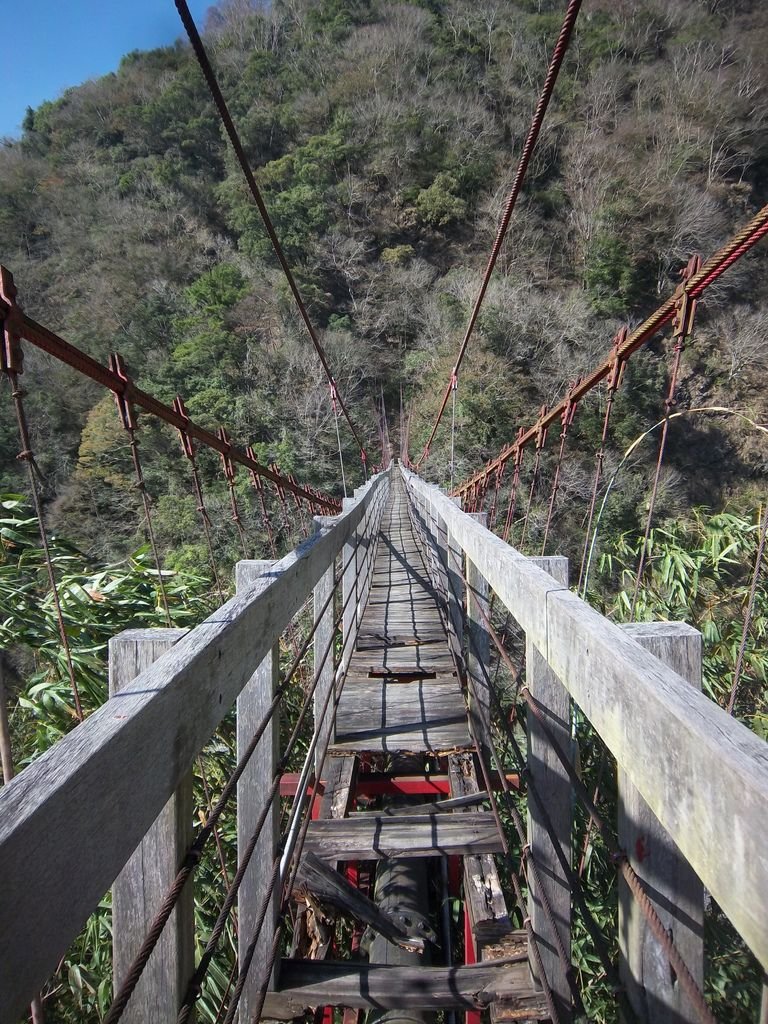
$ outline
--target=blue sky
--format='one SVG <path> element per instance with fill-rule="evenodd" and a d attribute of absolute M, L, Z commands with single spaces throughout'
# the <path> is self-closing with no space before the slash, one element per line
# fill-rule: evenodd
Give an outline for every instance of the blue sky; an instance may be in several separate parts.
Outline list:
<path fill-rule="evenodd" d="M 37 107 L 42 101 L 56 98 L 67 88 L 115 70 L 124 54 L 137 49 L 150 49 L 170 43 L 184 33 L 173 0 L 26 0 L 22 3 L 0 0 L 3 10 L 3 58 L 0 62 L 0 136 L 18 136 L 27 106 Z M 187 0 L 198 26 L 202 28 L 206 10 L 213 4 L 213 0 Z"/>

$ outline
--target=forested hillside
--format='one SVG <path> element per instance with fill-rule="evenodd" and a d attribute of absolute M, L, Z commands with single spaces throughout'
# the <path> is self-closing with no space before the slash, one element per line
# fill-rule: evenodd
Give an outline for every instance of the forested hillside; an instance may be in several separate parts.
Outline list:
<path fill-rule="evenodd" d="M 210 11 L 204 38 L 283 243 L 326 344 L 341 389 L 375 450 L 375 403 L 382 387 L 393 433 L 399 424 L 400 388 L 413 411 L 411 455 L 423 444 L 464 327 L 560 21 L 560 5 L 548 1 L 397 4 L 342 0 L 259 3 L 226 0 Z M 182 393 L 192 416 L 208 427 L 226 423 L 235 440 L 314 484 L 339 491 L 335 433 L 328 392 L 188 45 L 126 55 L 117 71 L 28 112 L 22 139 L 0 149 L 0 254 L 14 274 L 26 311 L 100 359 L 120 350 L 139 384 L 166 400 Z M 765 199 L 768 16 L 757 1 L 680 0 L 604 3 L 586 3 L 465 369 L 458 396 L 457 479 L 490 456 L 605 353 L 620 322 L 635 322 L 671 291 L 690 253 L 708 254 Z M 38 458 L 46 478 L 54 523 L 94 553 L 117 556 L 137 541 L 129 459 L 111 401 L 29 350 L 25 378 Z M 683 370 L 682 401 L 735 406 L 760 418 L 766 404 L 760 384 L 768 356 L 763 252 L 733 269 L 708 296 Z M 764 445 L 726 426 L 703 422 L 682 451 L 672 445 L 673 498 L 721 503 L 763 474 Z M 170 555 L 191 542 L 194 507 L 174 437 L 144 431 L 147 480 L 159 501 L 160 543 Z M 619 448 L 658 417 L 666 362 L 658 346 L 632 366 L 615 441 Z M 599 415 L 584 415 L 583 460 L 565 473 L 562 503 L 588 491 Z M 9 398 L 0 405 L 3 477 L 16 490 L 16 436 Z M 428 470 L 445 477 L 449 434 L 441 431 Z M 630 526 L 642 483 L 627 489 L 621 526 Z M 347 465 L 359 475 L 356 445 L 345 434 Z M 226 501 L 221 481 L 212 500 Z"/>
<path fill-rule="evenodd" d="M 383 401 L 396 457 L 405 422 L 414 461 L 430 433 L 474 301 L 563 15 L 565 0 L 273 0 L 222 0 L 210 9 L 203 36 L 252 167 L 371 463 L 379 461 L 379 410 Z M 326 382 L 190 48 L 183 43 L 125 56 L 116 72 L 27 111 L 21 139 L 0 141 L 0 262 L 13 272 L 25 312 L 104 363 L 119 351 L 137 385 L 168 403 L 181 394 L 192 419 L 210 430 L 224 425 L 237 446 L 253 445 L 258 459 L 338 497 L 342 494 L 335 418 Z M 534 158 L 460 375 L 456 401 L 455 482 L 479 468 L 608 353 L 618 328 L 635 326 L 672 293 L 691 254 L 710 255 L 768 200 L 768 8 L 758 0 L 585 0 Z M 740 642 L 744 645 L 744 679 L 735 712 L 755 731 L 768 734 L 768 597 L 757 588 L 749 638 L 741 636 L 768 476 L 768 393 L 768 248 L 765 241 L 708 289 L 682 360 L 675 410 L 685 413 L 670 430 L 637 617 L 685 619 L 705 632 L 705 691 L 726 706 Z M 105 700 L 105 641 L 126 625 L 163 625 L 127 437 L 110 396 L 26 344 L 22 383 L 64 608 L 86 712 Z M 22 767 L 73 726 L 71 698 L 34 519 L 20 496 L 28 493 L 9 384 L 0 374 L 0 653 L 11 676 L 13 750 Z M 658 434 L 626 450 L 663 416 L 672 346 L 667 332 L 632 358 L 616 400 L 602 479 L 611 483 L 585 589 L 602 610 L 625 618 L 649 502 Z M 175 624 L 198 622 L 214 597 L 190 474 L 175 432 L 142 416 L 137 437 Z M 570 555 L 577 576 L 607 393 L 599 387 L 581 404 L 563 460 L 548 549 Z M 60 1021 L 100 1019 L 109 1000 L 109 923 L 105 904 L 45 997 Z M 759 971 L 714 909 L 710 910 L 708 997 L 733 1021 L 753 1020 L 759 998 Z M 217 556 L 225 570 L 241 555 L 218 457 L 201 450 L 199 463 Z M 552 427 L 538 490 L 531 486 L 525 526 L 530 553 L 541 549 L 559 430 Z M 591 1020 L 616 1019 L 606 984 L 576 936 L 579 982 L 595 989 Z M 245 472 L 236 478 L 244 524 L 256 557 L 268 557 L 268 540 Z M 428 479 L 448 484 L 452 429 L 445 419 L 423 470 Z M 595 854 L 593 902 L 607 920 L 612 912 L 612 869 Z M 358 447 L 343 421 L 339 422 L 348 483 L 363 481 Z M 604 770 L 585 730 L 583 776 L 592 786 Z M 205 757 L 215 782 L 232 750 L 231 735 Z M 218 980 L 201 1004 L 201 1019 L 214 1021 Z M 234 858 L 234 832 L 224 835 L 225 857 Z M 281 524 L 283 549 L 296 540 Z"/>

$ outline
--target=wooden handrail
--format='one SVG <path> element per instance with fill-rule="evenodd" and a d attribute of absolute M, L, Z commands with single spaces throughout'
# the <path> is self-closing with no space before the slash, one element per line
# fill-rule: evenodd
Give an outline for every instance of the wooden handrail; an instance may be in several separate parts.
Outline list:
<path fill-rule="evenodd" d="M 768 890 L 768 858 L 765 853 L 765 837 L 768 833 L 768 745 L 644 649 L 618 625 L 609 621 L 521 554 L 463 512 L 440 490 L 401 466 L 409 492 L 429 502 L 445 523 L 448 531 L 526 633 L 590 721 L 624 771 L 764 967 L 768 969 L 768 916 L 765 912 L 765 894 Z"/>
<path fill-rule="evenodd" d="M 129 685 L 33 763 L 0 793 L 0 1020 L 14 1020 L 52 972 L 62 956 L 238 696 L 244 685 L 309 595 L 314 586 L 359 527 L 380 488 L 388 484 L 388 471 L 372 478 L 343 513 L 274 565 L 272 572 L 224 604 Z"/>

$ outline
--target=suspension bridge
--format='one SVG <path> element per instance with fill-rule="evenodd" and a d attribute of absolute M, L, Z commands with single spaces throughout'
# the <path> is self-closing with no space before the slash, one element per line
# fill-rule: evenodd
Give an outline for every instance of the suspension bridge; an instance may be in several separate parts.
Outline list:
<path fill-rule="evenodd" d="M 383 414 L 379 471 L 369 476 L 366 450 L 295 283 L 186 4 L 178 0 L 180 13 L 325 375 L 336 422 L 345 422 L 359 449 L 365 484 L 343 500 L 323 494 L 233 443 L 224 426 L 213 432 L 192 421 L 181 396 L 168 406 L 136 386 L 117 352 L 106 367 L 22 312 L 11 272 L 0 269 L 1 369 L 10 384 L 44 552 L 48 554 L 45 515 L 22 387 L 23 343 L 37 347 L 113 393 L 127 437 L 158 578 L 158 603 L 168 608 L 137 437 L 139 409 L 178 431 L 221 605 L 196 628 L 123 631 L 110 643 L 109 700 L 90 716 L 83 713 L 53 563 L 46 559 L 78 726 L 0 791 L 0 1021 L 16 1022 L 38 994 L 108 890 L 112 889 L 114 994 L 105 1022 L 190 1021 L 232 921 L 236 921 L 236 959 L 216 1020 L 289 1019 L 427 1021 L 439 1010 L 447 1019 L 570 1022 L 584 1013 L 572 952 L 574 913 L 578 913 L 624 1020 L 678 1024 L 715 1020 L 704 998 L 704 901 L 714 899 L 764 969 L 768 969 L 768 857 L 768 759 L 765 743 L 732 716 L 762 567 L 768 512 L 762 522 L 729 707 L 724 711 L 701 692 L 701 634 L 683 622 L 613 624 L 572 591 L 568 559 L 545 553 L 570 429 L 583 397 L 602 384 L 607 395 L 578 580 L 582 592 L 615 395 L 631 355 L 670 327 L 673 345 L 656 468 L 637 580 L 640 585 L 684 347 L 704 292 L 768 233 L 767 207 L 706 261 L 692 256 L 674 293 L 635 329 L 618 332 L 605 359 L 482 468 L 447 493 L 424 479 L 424 466 L 452 395 L 580 7 L 570 2 L 490 259 L 431 432 L 415 465 L 408 459 L 407 428 L 395 463 Z M 619 877 L 617 962 L 584 894 L 573 842 L 576 804 L 602 840 Z M 219 454 L 241 550 L 234 597 L 225 601 L 196 455 L 201 445 Z M 193 895 L 202 858 L 228 814 L 236 817 L 237 861 L 209 932 L 196 938 Z M 573 729 L 577 717 L 588 722 L 618 767 L 617 821 L 606 821 L 582 780 Z M 194 829 L 192 769 L 211 738 L 234 714 L 237 763 Z M 548 432 L 559 421 L 561 431 L 540 555 L 528 557 L 510 543 L 519 524 L 522 550 Z M 241 470 L 249 473 L 271 558 L 253 560 L 234 484 Z M 495 625 L 501 612 L 521 635 L 524 657 L 515 661 Z M 509 693 L 498 683 L 501 666 L 526 709 L 524 734 L 510 716 Z M 277 532 L 301 523 L 305 539 L 279 558 Z M 302 705 L 286 736 L 279 725 L 289 695 L 299 688 Z M 533 450 L 527 507 L 521 515 L 523 456 Z M 311 624 L 302 634 L 296 623 L 308 607 Z"/>

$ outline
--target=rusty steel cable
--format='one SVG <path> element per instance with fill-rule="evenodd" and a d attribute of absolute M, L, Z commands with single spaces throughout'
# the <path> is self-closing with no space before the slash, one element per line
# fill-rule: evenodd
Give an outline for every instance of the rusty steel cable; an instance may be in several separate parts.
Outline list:
<path fill-rule="evenodd" d="M 13 345 L 4 345 L 0 360 L 0 367 L 6 374 L 9 380 L 19 433 L 21 448 L 17 458 L 25 463 L 30 491 L 37 520 L 42 549 L 52 597 L 58 629 L 74 703 L 74 715 L 80 724 L 84 718 L 69 640 L 66 629 L 56 576 L 43 514 L 42 501 L 38 484 L 39 470 L 35 461 L 23 400 L 24 393 L 19 382 L 18 374 L 21 363 L 21 354 L 17 338 Z M 10 337 L 5 326 L 2 332 L 6 338 Z M 17 349 L 12 353 L 11 348 Z"/>
<path fill-rule="evenodd" d="M 364 445 L 354 425 L 331 371 L 327 356 L 312 323 L 295 279 L 287 260 L 248 160 L 243 146 L 186 0 L 175 0 L 176 7 L 205 80 L 251 194 L 263 222 L 265 229 L 294 299 L 298 311 L 317 354 L 331 388 L 336 390 L 340 408 L 358 445 L 364 472 L 367 480 L 367 457 Z"/>
<path fill-rule="evenodd" d="M 626 362 L 618 354 L 628 332 L 626 327 L 622 327 L 615 336 L 612 345 L 614 355 L 612 367 L 607 379 L 606 405 L 603 420 L 601 438 L 595 458 L 595 471 L 585 530 L 585 537 L 580 565 L 577 592 L 581 591 L 590 543 L 590 539 L 599 488 L 603 475 L 606 445 L 616 393 L 622 382 Z"/>
<path fill-rule="evenodd" d="M 629 622 L 633 621 L 646 559 L 669 429 L 670 418 L 675 403 L 682 356 L 686 343 L 692 332 L 695 319 L 697 300 L 690 297 L 688 286 L 691 279 L 701 267 L 700 257 L 693 256 L 682 274 L 683 279 L 676 296 L 673 332 L 675 342 L 667 395 L 664 402 L 664 415 L 652 487 L 629 615 Z"/>
<path fill-rule="evenodd" d="M 222 878 L 226 886 L 230 885 L 229 874 L 227 867 L 220 833 L 217 825 L 213 832 Z M 198 755 L 197 762 L 198 769 L 203 787 L 207 813 L 206 818 L 210 815 L 213 807 L 211 795 L 204 764 L 202 752 Z"/>
<path fill-rule="evenodd" d="M 158 581 L 158 589 L 163 606 L 166 623 L 168 627 L 172 627 L 172 622 L 167 594 L 164 582 L 163 573 L 152 518 L 151 505 L 141 465 L 135 428 L 129 428 L 128 433 L 136 483 L 136 487 L 140 494 L 142 503 L 147 534 L 156 569 Z"/>
<path fill-rule="evenodd" d="M 211 529 L 212 524 L 205 504 L 201 481 L 194 452 L 188 456 L 194 493 L 197 502 L 196 509 L 199 514 L 204 533 L 209 560 L 213 575 L 215 586 L 222 604 L 226 603 L 217 565 L 213 544 Z"/>
<path fill-rule="evenodd" d="M 529 520 L 532 509 L 536 486 L 538 481 L 542 453 L 546 443 L 548 428 L 542 425 L 539 430 L 536 441 L 534 460 L 531 481 L 526 509 L 523 521 L 523 525 L 520 543 L 520 550 L 523 551 L 525 543 Z M 546 414 L 546 406 L 542 406 L 540 413 L 540 421 Z"/>
<path fill-rule="evenodd" d="M 521 446 L 515 450 L 513 462 L 513 477 L 510 489 L 510 498 L 505 519 L 504 527 L 502 533 L 502 538 L 505 543 L 512 543 L 514 532 L 514 519 L 516 511 L 518 493 L 521 477 L 522 465 L 524 454 L 524 448 Z M 522 434 L 523 428 L 519 428 L 518 437 Z"/>
<path fill-rule="evenodd" d="M 91 357 L 50 330 L 23 313 L 16 301 L 17 292 L 12 275 L 8 269 L 0 264 L 0 320 L 14 327 L 6 329 L 6 335 L 15 337 L 17 343 L 21 338 L 116 395 L 122 395 L 134 405 L 178 430 L 184 430 L 197 442 L 221 454 L 228 453 L 233 460 L 272 482 L 278 482 L 307 501 L 313 499 L 333 513 L 340 511 L 340 503 L 335 499 L 292 484 L 234 446 L 227 449 L 215 434 L 197 425 L 187 416 L 181 416 L 172 408 L 136 386 L 128 376 L 124 377 Z"/>
<path fill-rule="evenodd" d="M 733 715 L 742 673 L 749 633 L 753 617 L 758 584 L 762 567 L 768 529 L 768 503 L 762 519 L 755 561 L 744 618 L 741 638 L 738 650 L 733 680 L 726 709 L 728 714 Z"/>
<path fill-rule="evenodd" d="M 417 468 L 425 461 L 445 411 L 451 392 L 453 379 L 457 377 L 474 329 L 497 261 L 506 237 L 511 217 L 520 194 L 530 161 L 536 146 L 550 101 L 570 40 L 581 5 L 581 0 L 569 0 L 559 35 L 554 47 L 542 90 L 538 100 L 527 136 L 525 140 L 516 172 L 481 284 L 451 374 L 451 379 L 447 385 L 437 417 L 422 453 L 416 464 Z"/>
<path fill-rule="evenodd" d="M 551 491 L 541 549 L 541 557 L 545 555 L 547 541 L 552 520 L 559 487 L 561 471 L 567 437 L 578 407 L 577 403 L 570 401 L 561 416 L 561 427 L 560 444 L 555 469 Z M 571 393 L 576 385 L 572 385 L 568 392 Z"/>
<path fill-rule="evenodd" d="M 250 476 L 253 488 L 257 495 L 259 503 L 262 521 L 267 536 L 269 548 L 273 559 L 277 559 L 277 550 L 274 532 L 269 514 L 267 510 L 264 488 L 261 477 L 254 471 L 250 469 Z M 254 455 L 253 448 L 250 445 L 246 450 L 250 458 Z"/>
<path fill-rule="evenodd" d="M 249 559 L 249 549 L 246 535 L 241 518 L 235 489 L 236 483 L 236 472 L 235 465 L 229 453 L 231 446 L 229 435 L 224 427 L 220 427 L 218 431 L 219 438 L 226 447 L 226 452 L 222 452 L 220 456 L 230 499 L 231 517 L 236 527 L 244 559 Z"/>
<path fill-rule="evenodd" d="M 504 465 L 497 468 L 492 502 L 489 511 L 489 520 L 488 518 L 489 529 L 493 532 L 495 527 L 498 509 L 498 504 L 499 494 L 504 474 Z"/>
<path fill-rule="evenodd" d="M 537 970 L 537 980 L 541 986 L 552 1024 L 559 1024 L 559 1018 L 555 1004 L 553 994 L 545 972 L 538 944 L 538 939 L 533 928 L 517 875 L 511 871 L 511 879 L 518 908 L 522 918 L 522 922 L 528 936 L 529 948 L 533 955 Z"/>
<path fill-rule="evenodd" d="M 693 275 L 687 283 L 688 294 L 693 299 L 699 299 L 708 287 L 712 284 L 736 262 L 757 245 L 768 232 L 768 203 Z M 636 328 L 625 336 L 619 346 L 612 351 L 606 359 L 582 379 L 570 400 L 581 401 L 593 388 L 611 373 L 617 357 L 625 362 L 638 350 L 645 345 L 665 326 L 674 319 L 678 300 L 678 290 L 673 294 Z M 454 494 L 463 495 L 480 479 L 514 456 L 515 452 L 535 441 L 538 430 L 543 426 L 551 426 L 562 413 L 567 399 L 563 399 L 550 409 L 542 421 L 537 421 L 526 429 L 521 428 L 514 442 L 507 446 L 486 466 L 458 485 Z"/>
<path fill-rule="evenodd" d="M 135 479 L 135 485 L 141 497 L 147 533 L 158 577 L 158 587 L 162 602 L 167 626 L 171 627 L 172 623 L 167 595 L 164 583 L 160 557 L 153 526 L 150 501 L 142 469 L 137 438 L 138 420 L 133 404 L 122 394 L 115 393 L 114 398 L 121 424 L 128 434 Z M 118 353 L 112 353 L 109 362 L 109 369 L 128 380 L 122 358 Z"/>

